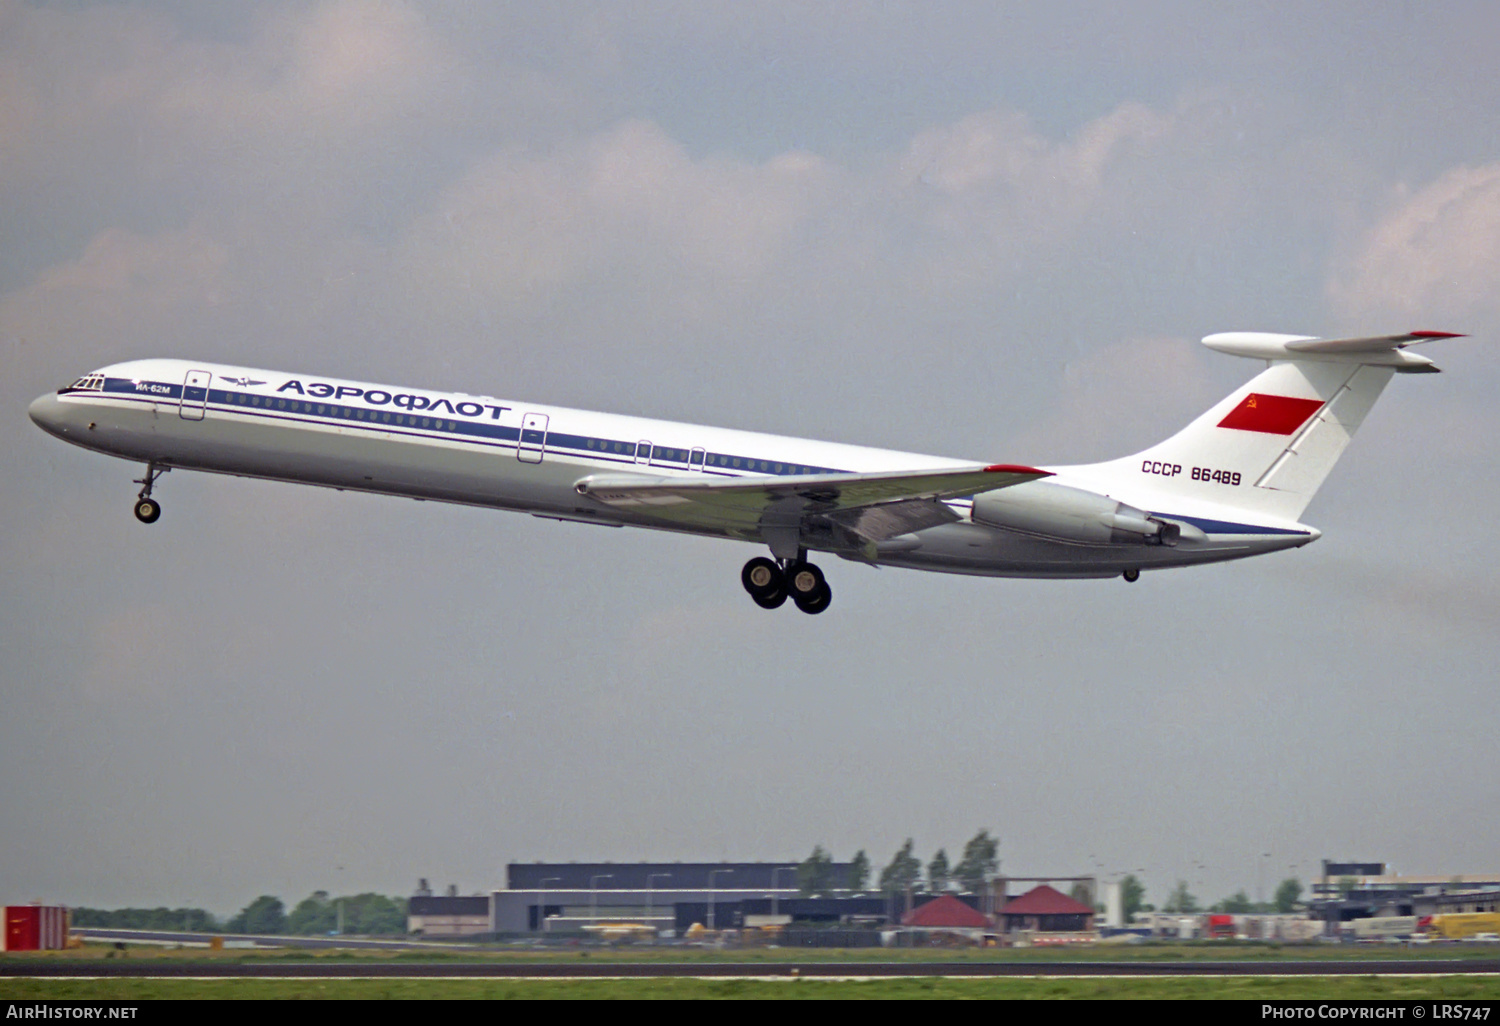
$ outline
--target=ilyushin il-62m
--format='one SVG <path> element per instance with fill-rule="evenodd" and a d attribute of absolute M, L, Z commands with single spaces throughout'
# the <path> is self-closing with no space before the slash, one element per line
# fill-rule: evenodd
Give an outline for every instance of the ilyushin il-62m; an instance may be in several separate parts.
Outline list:
<path fill-rule="evenodd" d="M 1383 337 L 1328 339 L 1258 333 L 1212 334 L 1203 343 L 1221 352 L 1267 361 L 1267 368 L 1167 440 L 1133 456 L 1090 465 L 1038 467 L 952 459 L 474 396 L 172 359 L 133 360 L 95 370 L 30 405 L 30 416 L 44 430 L 71 443 L 146 465 L 134 515 L 149 525 L 162 513 L 152 490 L 165 470 L 188 469 L 483 506 L 593 524 L 661 529 L 757 543 L 770 551 L 745 563 L 741 582 L 758 605 L 775 609 L 789 598 L 806 613 L 828 609 L 832 590 L 810 553 L 827 553 L 873 565 L 1001 577 L 1139 579 L 1140 572 L 1235 559 L 1306 545 L 1321 534 L 1298 519 L 1393 374 L 1438 370 L 1408 346 L 1453 334 L 1416 331 Z"/>

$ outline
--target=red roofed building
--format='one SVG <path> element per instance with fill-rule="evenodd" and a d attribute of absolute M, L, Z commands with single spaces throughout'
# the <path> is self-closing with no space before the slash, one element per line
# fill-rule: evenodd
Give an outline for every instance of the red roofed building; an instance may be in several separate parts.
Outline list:
<path fill-rule="evenodd" d="M 987 917 L 951 895 L 943 895 L 919 906 L 906 914 L 901 921 L 903 926 L 931 929 L 988 929 L 991 924 Z"/>
<path fill-rule="evenodd" d="M 1085 931 L 1093 929 L 1094 910 L 1043 883 L 1023 895 L 1008 902 L 1000 912 L 1006 932 L 1016 930 L 1029 930 L 1047 932 Z"/>

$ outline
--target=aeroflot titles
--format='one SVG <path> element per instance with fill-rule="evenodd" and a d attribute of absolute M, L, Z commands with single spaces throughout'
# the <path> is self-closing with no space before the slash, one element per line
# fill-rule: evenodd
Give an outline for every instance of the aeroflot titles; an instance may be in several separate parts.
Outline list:
<path fill-rule="evenodd" d="M 318 381 L 304 386 L 298 379 L 291 379 L 275 390 L 279 393 L 291 391 L 300 395 L 334 399 L 359 398 L 373 406 L 393 405 L 403 409 L 436 413 L 441 409 L 453 414 L 473 418 L 480 418 L 485 410 L 489 410 L 492 420 L 499 420 L 501 413 L 512 408 L 504 406 L 467 401 L 451 402 L 447 399 L 431 399 L 423 396 L 405 393 L 392 394 L 380 389 L 366 389 L 350 386 L 336 386 Z"/>

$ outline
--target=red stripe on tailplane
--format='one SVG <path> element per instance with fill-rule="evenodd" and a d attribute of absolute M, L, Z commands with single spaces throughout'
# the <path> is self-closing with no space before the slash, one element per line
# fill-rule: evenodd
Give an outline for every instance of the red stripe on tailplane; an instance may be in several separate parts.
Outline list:
<path fill-rule="evenodd" d="M 1463 334 L 1439 331 L 1426 330 L 1410 331 L 1408 335 L 1414 339 L 1442 339 L 1464 337 L 1468 337 Z"/>
<path fill-rule="evenodd" d="M 984 467 L 984 472 L 1001 473 L 1028 474 L 1042 477 L 1055 475 L 1051 472 L 1046 471 L 1031 467 L 1016 465 L 996 464 Z"/>
<path fill-rule="evenodd" d="M 1251 393 L 1219 423 L 1218 427 L 1283 435 L 1290 435 L 1299 428 L 1324 405 L 1322 400 Z"/>

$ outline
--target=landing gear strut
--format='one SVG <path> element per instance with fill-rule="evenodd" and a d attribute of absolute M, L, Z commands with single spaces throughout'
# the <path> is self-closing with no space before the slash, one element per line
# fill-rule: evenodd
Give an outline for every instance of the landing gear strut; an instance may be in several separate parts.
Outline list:
<path fill-rule="evenodd" d="M 756 557 L 747 562 L 742 571 L 742 584 L 755 602 L 763 608 L 772 609 L 783 605 L 789 596 L 804 613 L 815 614 L 824 611 L 831 602 L 831 590 L 819 568 L 801 558 L 788 561 L 776 561 L 763 557 Z"/>
<path fill-rule="evenodd" d="M 161 508 L 158 502 L 152 498 L 152 490 L 155 480 L 170 469 L 148 462 L 145 476 L 141 479 L 136 479 L 134 483 L 143 485 L 134 507 L 134 513 L 137 519 L 143 523 L 150 524 L 156 522 L 161 514 Z"/>

